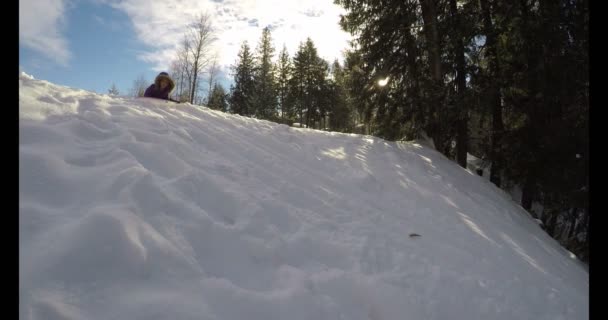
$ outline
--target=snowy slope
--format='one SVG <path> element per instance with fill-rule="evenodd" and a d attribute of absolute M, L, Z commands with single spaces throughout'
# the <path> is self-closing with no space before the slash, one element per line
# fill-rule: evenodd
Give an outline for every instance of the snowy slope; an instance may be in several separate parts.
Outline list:
<path fill-rule="evenodd" d="M 20 186 L 20 319 L 374 319 L 588 319 L 588 274 L 578 261 L 542 231 L 532 219 L 504 193 L 471 171 L 466 171 L 429 148 L 413 143 L 389 143 L 377 138 L 300 129 L 161 100 L 116 98 L 60 86 L 20 75 Z"/>

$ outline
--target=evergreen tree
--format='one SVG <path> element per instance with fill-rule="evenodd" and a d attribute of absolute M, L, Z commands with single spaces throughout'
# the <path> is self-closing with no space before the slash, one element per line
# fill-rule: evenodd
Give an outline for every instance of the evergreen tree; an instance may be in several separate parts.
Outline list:
<path fill-rule="evenodd" d="M 263 31 L 257 50 L 257 54 L 255 59 L 254 76 L 254 84 L 255 88 L 254 93 L 254 115 L 259 118 L 264 119 L 270 119 L 276 117 L 277 102 L 276 83 L 274 65 L 272 62 L 274 51 L 270 31 L 267 26 Z"/>
<path fill-rule="evenodd" d="M 329 128 L 333 131 L 339 131 L 343 132 L 348 131 L 352 131 L 353 128 L 351 111 L 346 100 L 347 98 L 345 88 L 345 72 L 336 58 L 332 65 L 331 71 L 332 77 L 331 81 L 328 81 L 328 96 L 327 98 L 329 106 Z"/>
<path fill-rule="evenodd" d="M 291 93 L 293 100 L 295 109 L 299 117 L 300 124 L 304 124 L 308 127 L 312 127 L 325 124 L 321 121 L 326 112 L 326 102 L 323 101 L 323 92 L 328 72 L 328 63 L 318 56 L 317 50 L 312 40 L 308 38 L 305 43 L 301 43 L 297 52 L 293 60 L 293 74 L 291 84 Z"/>
<path fill-rule="evenodd" d="M 119 92 L 115 84 L 113 83 L 111 88 L 108 91 L 109 95 L 116 96 L 120 95 L 119 94 Z"/>
<path fill-rule="evenodd" d="M 291 79 L 289 81 L 289 96 L 288 98 L 292 105 L 294 114 L 301 128 L 303 125 L 304 120 L 305 102 L 306 93 L 305 86 L 306 65 L 304 44 L 300 43 L 298 50 L 293 59 L 293 71 Z"/>
<path fill-rule="evenodd" d="M 247 41 L 244 41 L 239 52 L 236 64 L 233 68 L 235 72 L 234 75 L 234 84 L 231 88 L 230 101 L 230 110 L 234 113 L 246 116 L 250 116 L 254 114 L 254 107 L 253 103 L 255 86 L 254 85 L 254 79 L 253 75 L 254 71 L 254 61 Z"/>
<path fill-rule="evenodd" d="M 288 98 L 289 94 L 289 82 L 291 78 L 291 63 L 287 49 L 284 45 L 280 54 L 276 69 L 278 74 L 277 81 L 277 90 L 278 106 L 280 110 L 282 119 L 293 119 L 294 117 L 293 109 Z"/>
<path fill-rule="evenodd" d="M 218 110 L 226 112 L 228 111 L 227 95 L 223 87 L 219 83 L 215 83 L 210 93 L 207 106 L 212 109 Z"/>
<path fill-rule="evenodd" d="M 588 252 L 588 113 L 589 109 L 588 26 L 588 0 L 528 0 L 506 1 L 474 0 L 390 0 L 381 2 L 370 0 L 334 0 L 346 9 L 346 14 L 341 18 L 340 25 L 355 37 L 345 61 L 347 99 L 357 111 L 357 120 L 367 124 L 367 132 L 387 138 L 396 138 L 403 135 L 413 139 L 425 130 L 432 137 L 438 151 L 466 166 L 466 153 L 473 153 L 491 165 L 490 181 L 503 188 L 518 186 L 522 191 L 522 206 L 531 211 L 533 203 L 543 204 L 544 210 L 538 213 L 549 233 L 572 250 L 585 256 Z M 379 79 L 390 79 L 385 86 L 375 85 Z"/>

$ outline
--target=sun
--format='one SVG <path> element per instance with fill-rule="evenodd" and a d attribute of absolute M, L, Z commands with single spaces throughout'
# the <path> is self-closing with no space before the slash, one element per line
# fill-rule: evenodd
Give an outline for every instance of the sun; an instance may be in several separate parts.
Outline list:
<path fill-rule="evenodd" d="M 389 77 L 384 78 L 386 79 L 381 79 L 378 81 L 378 85 L 382 87 L 383 87 L 388 83 L 389 79 Z"/>

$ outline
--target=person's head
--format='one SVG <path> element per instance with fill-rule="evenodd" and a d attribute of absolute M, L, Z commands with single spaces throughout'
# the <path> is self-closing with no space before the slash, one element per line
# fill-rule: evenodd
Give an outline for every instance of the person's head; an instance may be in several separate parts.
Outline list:
<path fill-rule="evenodd" d="M 164 91 L 166 90 L 170 92 L 171 91 L 172 91 L 175 85 L 173 81 L 170 77 L 167 72 L 162 72 L 155 78 L 155 83 L 157 87 Z"/>

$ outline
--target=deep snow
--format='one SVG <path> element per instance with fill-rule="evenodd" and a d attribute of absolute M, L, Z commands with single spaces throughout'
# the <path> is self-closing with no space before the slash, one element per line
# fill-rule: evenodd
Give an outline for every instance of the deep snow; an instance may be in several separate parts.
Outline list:
<path fill-rule="evenodd" d="M 19 78 L 20 141 L 19 179 L 20 319 L 458 319 L 588 319 L 588 273 L 573 256 L 547 235 L 509 196 L 469 170 L 464 169 L 423 144 L 387 142 L 378 138 L 294 128 L 193 106 L 151 99 L 117 98 L 60 86 L 22 74 Z"/>

